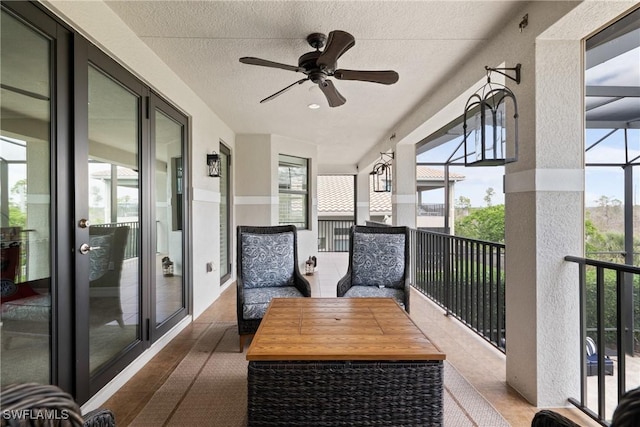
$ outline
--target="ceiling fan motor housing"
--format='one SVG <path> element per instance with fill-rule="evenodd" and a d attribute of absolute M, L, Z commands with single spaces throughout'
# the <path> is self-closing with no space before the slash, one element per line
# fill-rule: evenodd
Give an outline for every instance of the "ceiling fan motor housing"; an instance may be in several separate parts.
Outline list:
<path fill-rule="evenodd" d="M 323 52 L 317 51 L 313 51 L 304 54 L 300 57 L 298 62 L 298 66 L 305 69 L 305 74 L 308 74 L 316 70 L 320 70 L 316 63 L 317 59 Z"/>

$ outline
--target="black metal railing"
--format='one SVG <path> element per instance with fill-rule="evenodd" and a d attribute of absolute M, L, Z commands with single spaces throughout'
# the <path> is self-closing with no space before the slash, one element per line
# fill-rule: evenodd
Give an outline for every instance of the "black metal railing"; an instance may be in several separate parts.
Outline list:
<path fill-rule="evenodd" d="M 411 247 L 412 283 L 414 287 L 445 309 L 448 315 L 452 315 L 500 350 L 505 351 L 505 296 L 504 263 L 505 244 L 468 239 L 435 232 L 411 229 Z"/>
<path fill-rule="evenodd" d="M 126 244 L 124 258 L 125 260 L 138 257 L 138 244 L 139 226 L 139 222 L 135 221 L 131 221 L 129 222 L 122 222 L 99 224 L 92 225 L 92 227 L 116 227 L 127 226 L 129 227 L 129 231 Z"/>
<path fill-rule="evenodd" d="M 565 260 L 579 264 L 580 314 L 580 323 L 581 345 L 585 345 L 588 336 L 596 343 L 597 408 L 589 408 L 588 403 L 588 361 L 585 349 L 581 347 L 581 398 L 570 398 L 569 401 L 602 425 L 607 426 L 613 408 L 606 406 L 608 393 L 617 393 L 617 402 L 626 389 L 626 354 L 634 355 L 637 351 L 635 345 L 639 338 L 634 318 L 638 318 L 638 307 L 633 302 L 639 291 L 640 268 L 628 265 L 571 256 L 566 256 Z M 613 363 L 611 358 L 615 359 L 617 383 L 616 390 L 606 389 L 606 375 L 613 372 L 607 372 L 607 365 Z"/>
<path fill-rule="evenodd" d="M 349 252 L 349 231 L 352 225 L 354 225 L 354 220 L 318 220 L 318 252 Z"/>

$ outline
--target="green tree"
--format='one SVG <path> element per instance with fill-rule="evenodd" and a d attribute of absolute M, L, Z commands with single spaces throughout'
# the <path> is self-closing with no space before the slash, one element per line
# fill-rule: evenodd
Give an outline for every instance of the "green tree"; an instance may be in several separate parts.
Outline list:
<path fill-rule="evenodd" d="M 19 227 L 25 230 L 26 226 L 26 213 L 20 209 L 20 208 L 17 204 L 10 202 L 9 205 L 9 226 L 15 227 Z"/>
<path fill-rule="evenodd" d="M 467 216 L 456 219 L 455 226 L 455 233 L 457 236 L 499 243 L 504 243 L 504 219 L 505 217 L 504 204 L 477 209 Z"/>
<path fill-rule="evenodd" d="M 492 206 L 492 199 L 495 194 L 495 190 L 491 187 L 487 188 L 484 200 L 487 206 L 490 207 Z"/>
<path fill-rule="evenodd" d="M 466 215 L 469 213 L 471 206 L 471 202 L 470 198 L 464 196 L 460 196 L 455 200 L 454 204 L 456 211 L 456 215 Z"/>

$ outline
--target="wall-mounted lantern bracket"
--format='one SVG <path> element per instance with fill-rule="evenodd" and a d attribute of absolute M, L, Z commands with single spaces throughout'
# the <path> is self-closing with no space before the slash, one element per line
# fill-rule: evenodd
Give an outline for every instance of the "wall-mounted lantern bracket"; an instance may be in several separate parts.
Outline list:
<path fill-rule="evenodd" d="M 518 84 L 520 84 L 521 78 L 521 65 L 519 62 L 515 67 L 501 68 L 494 68 L 486 66 L 485 65 L 485 69 L 489 75 L 490 72 L 496 72 L 514 81 Z M 502 71 L 507 71 L 507 72 L 511 71 L 515 73 L 515 77 L 509 74 Z"/>

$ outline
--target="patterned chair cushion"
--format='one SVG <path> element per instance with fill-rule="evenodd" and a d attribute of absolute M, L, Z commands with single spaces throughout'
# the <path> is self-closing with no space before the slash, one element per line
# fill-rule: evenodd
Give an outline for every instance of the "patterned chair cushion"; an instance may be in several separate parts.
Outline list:
<path fill-rule="evenodd" d="M 393 297 L 404 309 L 404 291 L 400 289 L 390 288 L 385 287 L 381 288 L 376 287 L 372 286 L 353 286 L 345 293 L 344 297 Z"/>
<path fill-rule="evenodd" d="M 26 321 L 49 322 L 50 320 L 51 298 L 50 294 L 36 294 L 36 295 L 11 301 L 1 305 L 1 316 L 2 320 Z"/>
<path fill-rule="evenodd" d="M 400 289 L 404 288 L 405 250 L 405 234 L 397 234 L 354 233 L 352 271 L 352 286 L 381 286 Z"/>
<path fill-rule="evenodd" d="M 248 233 L 242 235 L 242 281 L 245 289 L 266 287 L 293 286 L 294 280 L 294 236 L 292 232 L 276 234 L 252 234 Z"/>
<path fill-rule="evenodd" d="M 305 297 L 298 289 L 293 286 L 280 286 L 278 287 L 264 287 L 244 289 L 243 318 L 247 320 L 254 319 L 262 319 L 272 298 L 277 297 L 289 298 L 290 297 Z"/>

